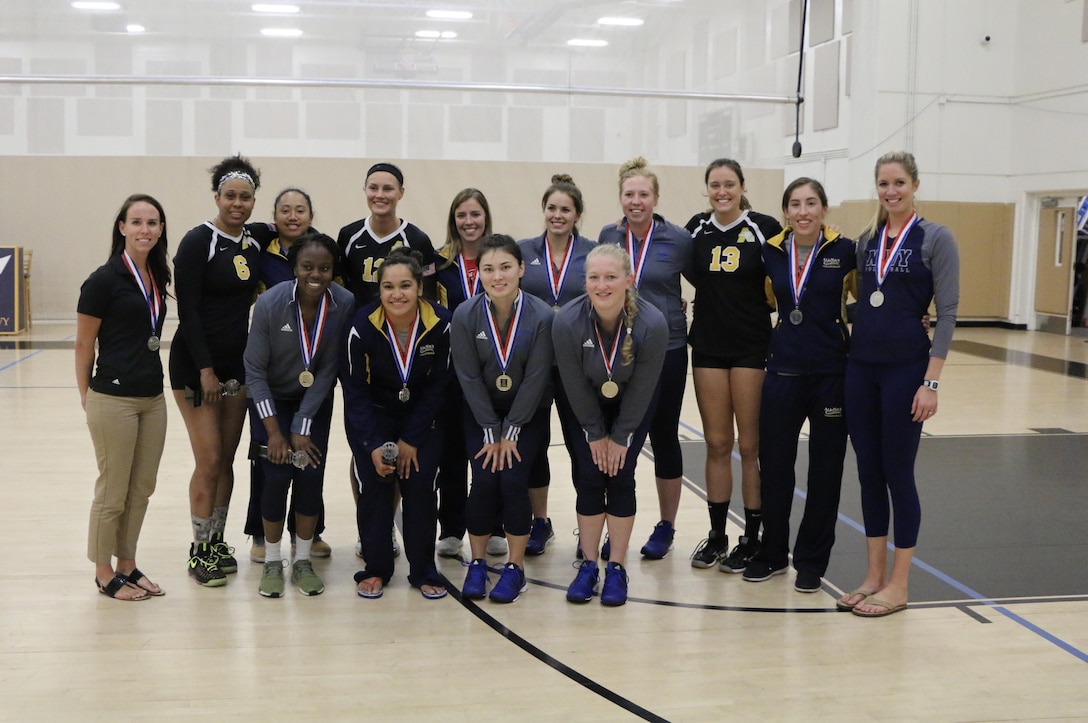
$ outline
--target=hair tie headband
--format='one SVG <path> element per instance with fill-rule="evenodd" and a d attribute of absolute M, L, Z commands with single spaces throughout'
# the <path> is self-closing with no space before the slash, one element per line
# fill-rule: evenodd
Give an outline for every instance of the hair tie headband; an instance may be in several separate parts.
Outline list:
<path fill-rule="evenodd" d="M 220 191 L 226 182 L 232 179 L 241 179 L 248 183 L 251 187 L 256 188 L 256 185 L 252 176 L 243 171 L 233 170 L 224 174 L 220 179 L 217 188 L 217 192 Z"/>
<path fill-rule="evenodd" d="M 403 186 L 404 182 L 403 172 L 396 166 L 390 163 L 381 162 L 373 165 L 368 171 L 366 175 L 367 178 L 376 172 L 384 171 L 389 173 L 395 177 L 400 185 Z"/>

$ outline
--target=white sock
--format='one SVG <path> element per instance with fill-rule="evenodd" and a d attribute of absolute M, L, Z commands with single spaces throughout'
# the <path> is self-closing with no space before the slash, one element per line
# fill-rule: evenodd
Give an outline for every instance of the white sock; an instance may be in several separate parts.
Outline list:
<path fill-rule="evenodd" d="M 313 539 L 304 539 L 296 535 L 295 550 L 295 561 L 304 560 L 309 560 L 311 555 L 311 550 Z"/>
<path fill-rule="evenodd" d="M 281 540 L 274 542 L 265 540 L 265 563 L 273 562 L 278 563 L 282 561 Z"/>

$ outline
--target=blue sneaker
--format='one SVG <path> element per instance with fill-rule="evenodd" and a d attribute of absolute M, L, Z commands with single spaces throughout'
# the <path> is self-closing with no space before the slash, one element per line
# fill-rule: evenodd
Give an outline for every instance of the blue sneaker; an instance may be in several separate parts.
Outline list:
<path fill-rule="evenodd" d="M 667 521 L 663 520 L 656 525 L 647 542 L 641 549 L 641 554 L 645 557 L 651 559 L 663 559 L 672 548 L 675 531 L 672 524 Z"/>
<path fill-rule="evenodd" d="M 462 591 L 463 597 L 476 600 L 485 598 L 487 585 L 489 580 L 488 573 L 488 569 L 485 560 L 481 559 L 474 559 L 469 565 Z"/>
<path fill-rule="evenodd" d="M 579 565 L 577 574 L 574 580 L 568 588 L 566 597 L 569 602 L 578 603 L 586 603 L 592 599 L 599 580 L 599 571 L 595 561 L 585 560 Z"/>
<path fill-rule="evenodd" d="M 609 562 L 605 570 L 605 580 L 600 597 L 601 604 L 608 606 L 621 606 L 626 603 L 628 590 L 628 577 L 624 568 L 619 563 Z"/>
<path fill-rule="evenodd" d="M 524 571 L 514 563 L 507 562 L 499 580 L 491 591 L 489 597 L 492 602 L 501 603 L 512 603 L 518 600 L 521 593 L 527 591 L 527 585 Z"/>
<path fill-rule="evenodd" d="M 546 546 L 552 542 L 555 537 L 551 521 L 549 518 L 534 518 L 526 546 L 526 554 L 537 556 L 544 554 Z"/>

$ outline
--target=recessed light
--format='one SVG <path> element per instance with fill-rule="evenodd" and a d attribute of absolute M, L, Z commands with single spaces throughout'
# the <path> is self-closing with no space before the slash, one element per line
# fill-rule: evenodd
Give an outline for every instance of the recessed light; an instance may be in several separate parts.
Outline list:
<path fill-rule="evenodd" d="M 300 12 L 300 8 L 296 5 L 282 4 L 252 4 L 251 9 L 255 12 L 281 14 L 292 14 Z"/>
<path fill-rule="evenodd" d="M 642 26 L 645 21 L 639 18 L 625 17 L 602 17 L 597 20 L 598 25 L 633 27 Z"/>
<path fill-rule="evenodd" d="M 467 20 L 473 18 L 473 13 L 466 11 L 438 10 L 427 10 L 426 17 L 434 19 L 459 20 Z"/>
<path fill-rule="evenodd" d="M 130 33 L 141 33 L 145 32 L 146 28 L 142 25 L 136 24 L 127 24 L 126 27 L 126 31 Z"/>
<path fill-rule="evenodd" d="M 71 7 L 80 10 L 118 10 L 122 7 L 117 2 L 101 1 L 78 0 L 71 3 Z"/>
<path fill-rule="evenodd" d="M 437 39 L 441 37 L 441 32 L 434 30 L 422 30 L 414 32 L 417 38 L 432 39 Z"/>
<path fill-rule="evenodd" d="M 608 42 L 604 40 L 592 39 L 583 39 L 575 38 L 567 41 L 567 45 L 577 47 L 591 47 L 598 48 L 607 46 Z"/>
<path fill-rule="evenodd" d="M 261 30 L 261 34 L 268 37 L 281 37 L 285 38 L 290 37 L 298 37 L 303 34 L 302 30 L 294 28 L 266 28 Z"/>

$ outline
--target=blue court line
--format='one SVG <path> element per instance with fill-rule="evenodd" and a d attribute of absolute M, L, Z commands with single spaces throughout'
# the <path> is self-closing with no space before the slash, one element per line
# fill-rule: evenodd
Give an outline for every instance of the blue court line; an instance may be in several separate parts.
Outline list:
<path fill-rule="evenodd" d="M 9 363 L 1 367 L 0 368 L 0 372 L 4 371 L 21 363 L 39 354 L 45 350 L 39 350 L 31 353 L 26 356 Z"/>
<path fill-rule="evenodd" d="M 970 598 L 978 601 L 1066 652 L 1088 664 L 1088 654 L 1045 630 L 1005 607 L 994 602 L 985 596 L 934 567 L 915 556 L 912 561 L 914 565 Z M 849 527 L 864 534 L 864 526 L 839 512 L 838 519 Z M 705 439 L 701 431 L 681 421 L 679 425 L 700 438 Z M 806 498 L 804 491 L 795 488 L 794 492 L 802 499 Z M 733 457 L 739 460 L 739 454 L 734 450 Z M 889 543 L 888 548 L 894 551 L 894 546 Z"/>

